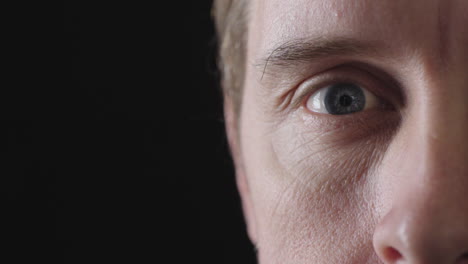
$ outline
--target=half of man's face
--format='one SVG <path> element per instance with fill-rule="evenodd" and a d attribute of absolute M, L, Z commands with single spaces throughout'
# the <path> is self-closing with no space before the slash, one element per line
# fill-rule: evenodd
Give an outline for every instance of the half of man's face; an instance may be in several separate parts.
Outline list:
<path fill-rule="evenodd" d="M 241 168 L 236 168 L 245 175 L 245 187 L 241 192 L 252 236 L 259 249 L 259 260 L 261 264 L 282 263 L 468 263 L 468 61 L 468 1 L 420 0 L 411 1 L 395 0 L 381 1 L 351 0 L 254 0 L 251 5 L 248 41 L 247 76 L 239 127 Z"/>

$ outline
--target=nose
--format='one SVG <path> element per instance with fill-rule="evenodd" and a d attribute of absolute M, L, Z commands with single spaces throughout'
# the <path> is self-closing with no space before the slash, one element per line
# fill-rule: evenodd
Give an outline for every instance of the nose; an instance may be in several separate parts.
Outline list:
<path fill-rule="evenodd" d="M 379 224 L 374 234 L 374 246 L 377 253 L 380 258 L 384 263 L 413 264 L 468 264 L 468 220 L 466 211 L 462 212 L 457 212 L 461 208 L 451 207 L 448 203 L 448 208 L 440 207 L 437 201 L 431 201 L 432 198 L 420 196 L 413 200 L 407 200 L 406 203 L 401 203 L 390 211 Z M 466 203 L 466 199 L 460 201 Z"/>
<path fill-rule="evenodd" d="M 397 134 L 394 140 L 396 146 L 390 146 L 387 153 L 382 162 L 382 172 L 392 172 L 380 175 L 378 194 L 386 202 L 379 202 L 381 208 L 373 238 L 374 249 L 383 263 L 396 264 L 468 264 L 468 142 L 466 138 L 468 134 L 468 122 L 460 122 L 467 119 L 467 111 L 463 111 L 463 118 L 459 116 L 458 122 L 444 120 L 436 117 L 422 126 L 415 127 L 416 118 L 410 121 L 412 128 L 404 125 L 400 128 L 406 131 L 403 137 Z"/>

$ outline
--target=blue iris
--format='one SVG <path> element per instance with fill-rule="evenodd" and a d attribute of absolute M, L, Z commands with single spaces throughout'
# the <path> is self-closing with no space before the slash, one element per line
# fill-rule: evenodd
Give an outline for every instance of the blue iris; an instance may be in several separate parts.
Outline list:
<path fill-rule="evenodd" d="M 329 87 L 325 96 L 324 100 L 324 104 L 328 112 L 333 115 L 341 115 L 350 114 L 356 112 L 361 111 L 365 108 L 366 102 L 366 98 L 363 89 L 358 86 L 354 84 L 348 83 L 339 83 L 341 84 L 336 84 Z"/>

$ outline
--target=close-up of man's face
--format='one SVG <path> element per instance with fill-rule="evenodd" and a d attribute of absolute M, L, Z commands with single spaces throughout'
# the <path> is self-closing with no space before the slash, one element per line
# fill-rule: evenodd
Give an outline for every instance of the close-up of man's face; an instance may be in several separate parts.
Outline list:
<path fill-rule="evenodd" d="M 245 4 L 245 59 L 242 65 L 230 65 L 244 68 L 238 100 L 230 93 L 225 93 L 225 111 L 229 140 L 236 168 L 236 174 L 249 236 L 258 249 L 258 260 L 260 264 L 317 263 L 406 263 L 423 264 L 468 263 L 468 0 L 378 0 L 251 0 Z"/>

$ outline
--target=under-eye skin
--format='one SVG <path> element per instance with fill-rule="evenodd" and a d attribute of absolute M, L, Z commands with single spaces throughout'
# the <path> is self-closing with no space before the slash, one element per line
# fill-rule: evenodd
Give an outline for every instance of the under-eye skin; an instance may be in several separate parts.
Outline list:
<path fill-rule="evenodd" d="M 363 111 L 374 107 L 378 106 L 378 99 L 370 92 L 366 89 L 361 87 L 357 84 L 349 82 L 337 82 L 339 83 L 330 84 L 325 87 L 320 89 L 307 98 L 306 107 L 312 112 L 324 114 L 339 115 L 345 115 Z"/>

